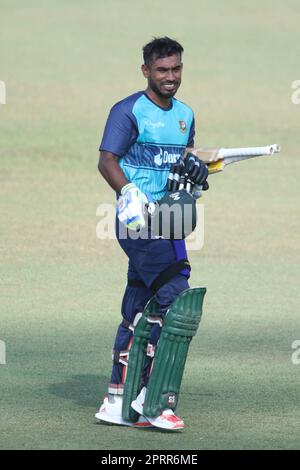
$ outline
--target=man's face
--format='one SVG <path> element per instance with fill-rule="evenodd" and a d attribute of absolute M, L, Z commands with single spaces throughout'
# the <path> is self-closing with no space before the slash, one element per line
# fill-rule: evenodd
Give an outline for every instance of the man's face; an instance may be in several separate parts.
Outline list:
<path fill-rule="evenodd" d="M 148 80 L 148 85 L 151 90 L 159 96 L 166 98 L 172 98 L 176 93 L 181 83 L 182 66 L 181 57 L 178 53 L 177 54 L 163 58 L 159 58 L 155 60 L 149 67 L 144 64 L 142 67 L 143 74 Z"/>

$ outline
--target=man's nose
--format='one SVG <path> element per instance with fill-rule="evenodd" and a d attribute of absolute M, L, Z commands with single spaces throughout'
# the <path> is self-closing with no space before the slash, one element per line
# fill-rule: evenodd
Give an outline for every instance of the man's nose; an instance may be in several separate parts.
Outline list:
<path fill-rule="evenodd" d="M 168 70 L 167 75 L 167 77 L 166 77 L 168 81 L 174 81 L 175 77 L 174 76 L 174 72 L 172 70 Z"/>

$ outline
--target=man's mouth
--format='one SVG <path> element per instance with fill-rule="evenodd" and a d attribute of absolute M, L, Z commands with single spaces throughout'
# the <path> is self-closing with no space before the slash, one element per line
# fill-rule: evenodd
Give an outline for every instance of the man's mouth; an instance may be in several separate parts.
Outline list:
<path fill-rule="evenodd" d="M 162 84 L 162 86 L 165 90 L 170 91 L 174 91 L 176 88 L 176 83 L 166 83 Z"/>

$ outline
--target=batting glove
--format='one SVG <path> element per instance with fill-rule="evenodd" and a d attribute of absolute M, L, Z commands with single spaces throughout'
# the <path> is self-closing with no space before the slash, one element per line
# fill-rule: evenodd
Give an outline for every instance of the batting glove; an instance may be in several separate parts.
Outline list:
<path fill-rule="evenodd" d="M 208 173 L 208 169 L 206 164 L 201 160 L 197 157 L 191 153 L 188 153 L 184 161 L 185 165 L 185 171 L 187 172 L 188 176 L 192 183 L 198 185 L 202 186 L 202 190 L 207 190 L 209 186 L 207 182 Z"/>
<path fill-rule="evenodd" d="M 145 206 L 151 202 L 149 196 L 147 197 L 134 183 L 129 183 L 123 187 L 121 191 L 121 195 L 117 202 L 117 215 L 120 222 L 124 224 L 127 228 L 138 232 L 141 228 L 145 227 Z"/>

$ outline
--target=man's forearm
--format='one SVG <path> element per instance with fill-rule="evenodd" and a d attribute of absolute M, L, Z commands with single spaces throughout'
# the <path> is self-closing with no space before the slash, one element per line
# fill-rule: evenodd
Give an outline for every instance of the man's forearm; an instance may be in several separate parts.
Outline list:
<path fill-rule="evenodd" d="M 122 187 L 129 183 L 127 179 L 118 162 L 118 157 L 113 154 L 109 152 L 100 152 L 100 156 L 99 161 L 98 168 L 101 174 L 112 188 L 120 195 Z"/>

